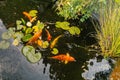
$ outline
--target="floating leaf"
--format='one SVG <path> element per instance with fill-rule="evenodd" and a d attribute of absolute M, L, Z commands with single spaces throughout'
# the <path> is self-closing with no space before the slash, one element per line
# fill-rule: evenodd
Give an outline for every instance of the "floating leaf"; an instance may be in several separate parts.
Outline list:
<path fill-rule="evenodd" d="M 16 20 L 16 24 L 19 25 L 23 22 L 20 20 Z"/>
<path fill-rule="evenodd" d="M 8 28 L 8 32 L 10 36 L 11 34 L 11 38 L 13 36 L 15 32 L 15 28 Z"/>
<path fill-rule="evenodd" d="M 22 17 L 21 19 L 22 22 L 25 26 L 26 23 L 24 19 Z"/>
<path fill-rule="evenodd" d="M 5 31 L 7 32 L 2 33 L 2 39 L 6 39 L 6 40 L 11 38 L 12 34 L 9 33 L 9 31 Z"/>
<path fill-rule="evenodd" d="M 10 43 L 4 40 L 2 41 L 0 41 L 0 49 L 7 49 L 10 45 Z"/>
<path fill-rule="evenodd" d="M 27 56 L 26 56 L 29 62 L 30 61 L 31 63 L 35 63 L 38 62 L 41 58 L 41 56 L 42 58 L 41 53 L 29 53 L 31 54 L 27 54 Z"/>
<path fill-rule="evenodd" d="M 80 29 L 78 27 L 72 26 L 72 28 L 71 26 L 69 30 L 70 34 L 75 35 L 76 34 L 80 34 Z"/>
<path fill-rule="evenodd" d="M 15 46 L 17 46 L 19 44 L 19 40 L 17 39 L 15 39 L 12 44 Z"/>
<path fill-rule="evenodd" d="M 21 38 L 25 35 L 21 32 L 17 32 L 14 34 L 14 38 L 18 39 L 20 42 Z"/>
<path fill-rule="evenodd" d="M 67 30 L 71 27 L 69 27 L 70 23 L 65 21 L 63 22 L 58 22 L 60 21 L 56 22 L 55 26 L 58 28 L 62 28 L 63 30 Z"/>
<path fill-rule="evenodd" d="M 25 32 L 27 34 L 32 32 L 34 30 L 31 28 L 27 28 Z"/>
<path fill-rule="evenodd" d="M 31 46 L 25 46 L 22 48 L 22 52 L 24 56 L 27 56 L 29 54 L 35 54 L 35 48 Z"/>
<path fill-rule="evenodd" d="M 38 12 L 37 10 L 31 10 L 29 13 L 30 16 L 35 17 Z"/>
<path fill-rule="evenodd" d="M 49 46 L 49 42 L 48 41 L 44 41 L 42 45 L 42 48 L 47 48 Z"/>
<path fill-rule="evenodd" d="M 23 25 L 17 25 L 17 30 L 21 30 L 23 27 Z"/>
<path fill-rule="evenodd" d="M 44 28 L 44 24 L 42 23 L 38 20 L 36 26 L 38 26 L 38 29 L 43 29 Z"/>
<path fill-rule="evenodd" d="M 30 34 L 26 34 L 23 38 L 22 36 L 22 41 L 26 42 L 30 40 L 32 37 L 32 35 Z"/>
<path fill-rule="evenodd" d="M 70 34 L 75 35 L 75 32 L 73 27 L 72 26 L 69 30 Z"/>
<path fill-rule="evenodd" d="M 59 52 L 57 48 L 53 48 L 53 51 L 51 53 L 55 55 L 59 53 L 57 52 Z"/>

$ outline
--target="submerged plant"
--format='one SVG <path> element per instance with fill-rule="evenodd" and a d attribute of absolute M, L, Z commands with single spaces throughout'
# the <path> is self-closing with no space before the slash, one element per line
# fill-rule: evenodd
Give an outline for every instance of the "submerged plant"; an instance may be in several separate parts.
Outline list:
<path fill-rule="evenodd" d="M 96 36 L 99 41 L 99 43 L 102 53 L 103 56 L 108 57 L 116 57 L 120 56 L 120 8 L 119 4 L 114 1 L 116 0 L 106 0 L 106 4 L 101 3 L 99 6 L 100 6 L 99 13 L 99 18 L 100 26 L 99 26 L 96 28 L 97 36 Z"/>

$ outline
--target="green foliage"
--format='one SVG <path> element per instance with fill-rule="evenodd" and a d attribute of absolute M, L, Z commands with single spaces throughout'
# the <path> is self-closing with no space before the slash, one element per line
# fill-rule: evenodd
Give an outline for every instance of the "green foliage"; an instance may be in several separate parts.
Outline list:
<path fill-rule="evenodd" d="M 106 57 L 115 57 L 120 56 L 120 6 L 113 0 L 107 0 L 106 3 L 108 3 L 104 5 L 103 3 L 99 4 L 100 6 L 99 12 L 100 20 L 99 18 L 100 23 L 100 27 L 96 27 L 97 35 L 97 39 L 98 37 L 100 47 L 102 52 L 102 55 Z"/>
<path fill-rule="evenodd" d="M 49 44 L 49 42 L 48 41 L 44 41 L 41 47 L 44 48 L 48 48 Z"/>
<path fill-rule="evenodd" d="M 38 28 L 39 29 L 43 29 L 44 28 L 44 24 L 38 20 L 36 25 Z"/>
<path fill-rule="evenodd" d="M 91 16 L 92 12 L 96 10 L 98 8 L 96 7 L 99 3 L 98 4 L 96 3 L 100 1 L 98 0 L 57 0 L 56 5 L 56 10 L 59 16 L 60 14 L 62 16 L 66 19 L 75 19 L 79 17 L 77 16 L 79 16 L 83 17 L 79 20 L 83 22 L 84 21 Z"/>
<path fill-rule="evenodd" d="M 60 21 L 56 22 L 55 26 L 58 28 L 62 28 L 64 30 L 69 30 L 70 26 L 69 28 L 70 23 L 65 21 L 63 22 L 58 22 Z"/>
<path fill-rule="evenodd" d="M 38 62 L 41 58 L 42 57 L 40 52 L 38 53 L 36 53 L 32 54 L 34 53 L 28 54 L 26 58 L 27 58 L 29 62 L 34 63 Z"/>
<path fill-rule="evenodd" d="M 10 45 L 11 44 L 7 41 L 3 40 L 4 41 L 0 41 L 0 49 L 7 49 Z"/>
<path fill-rule="evenodd" d="M 57 48 L 52 48 L 54 49 L 50 52 L 55 55 L 59 53 L 57 52 L 59 52 Z"/>
<path fill-rule="evenodd" d="M 26 34 L 26 35 L 22 37 L 22 41 L 26 42 L 30 40 L 32 36 L 31 34 Z"/>
<path fill-rule="evenodd" d="M 51 53 L 55 55 L 59 53 L 58 49 L 56 48 L 51 48 L 51 46 L 54 47 L 57 43 L 60 40 L 57 40 L 65 34 L 61 34 L 57 35 L 57 37 L 52 36 L 51 32 L 48 31 L 52 29 L 50 29 L 46 29 L 46 27 L 49 25 L 47 24 L 42 23 L 44 22 L 40 22 L 40 20 L 36 20 L 37 14 L 36 10 L 32 10 L 27 14 L 33 19 L 35 19 L 35 21 L 33 20 L 32 22 L 31 20 L 27 21 L 27 24 L 26 22 L 22 17 L 21 20 L 16 20 L 16 27 L 14 28 L 9 28 L 8 31 L 3 33 L 2 36 L 3 39 L 8 39 L 13 38 L 13 40 L 12 45 L 17 46 L 20 44 L 22 44 L 23 48 L 22 47 L 22 52 L 23 54 L 29 62 L 35 63 L 39 61 L 42 57 L 40 52 L 43 51 L 51 51 Z M 79 35 L 80 34 L 80 30 L 79 28 L 75 26 L 71 26 L 69 22 L 65 21 L 61 22 L 59 21 L 55 23 L 55 27 L 56 26 L 55 28 L 53 28 L 55 31 L 56 29 L 57 28 L 61 28 L 59 29 L 56 30 L 61 30 L 60 29 L 64 31 L 68 31 L 71 35 L 77 35 L 75 34 Z M 5 49 L 8 48 L 10 43 L 9 43 L 5 41 L 1 41 L 0 43 L 0 47 L 1 49 Z M 52 32 L 55 33 L 56 35 L 56 32 Z M 52 39 L 53 37 L 55 39 Z M 52 40 L 52 43 L 51 41 Z"/>
<path fill-rule="evenodd" d="M 38 11 L 36 10 L 30 10 L 29 13 L 29 15 L 33 17 L 37 16 Z"/>
<path fill-rule="evenodd" d="M 2 39 L 6 39 L 6 40 L 11 38 L 11 33 L 10 35 L 8 31 L 3 33 L 2 34 Z"/>
<path fill-rule="evenodd" d="M 32 33 L 33 29 L 31 28 L 27 28 L 25 32 L 26 34 L 31 33 Z"/>
<path fill-rule="evenodd" d="M 23 55 L 26 56 L 27 56 L 27 55 L 32 53 L 33 55 L 35 52 L 35 48 L 31 46 L 24 46 L 22 50 Z"/>
<path fill-rule="evenodd" d="M 34 63 L 38 62 L 41 58 L 41 53 L 35 53 L 35 48 L 31 46 L 25 46 L 24 48 L 23 46 L 22 52 L 25 57 L 31 62 Z"/>
<path fill-rule="evenodd" d="M 72 26 L 72 28 L 71 26 L 69 30 L 70 34 L 75 35 L 75 34 L 79 35 L 80 33 L 80 29 L 77 27 L 76 26 Z"/>
<path fill-rule="evenodd" d="M 75 35 L 77 34 L 78 36 L 80 33 L 80 29 L 78 27 L 74 26 L 70 27 L 70 23 L 65 21 L 63 22 L 58 22 L 60 21 L 56 22 L 55 26 L 58 28 L 62 28 L 61 29 L 69 31 L 70 34 Z"/>

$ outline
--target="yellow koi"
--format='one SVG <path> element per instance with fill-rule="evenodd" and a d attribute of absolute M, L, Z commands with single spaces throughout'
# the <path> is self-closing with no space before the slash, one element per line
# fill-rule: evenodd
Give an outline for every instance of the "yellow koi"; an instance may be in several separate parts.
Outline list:
<path fill-rule="evenodd" d="M 60 37 L 62 37 L 62 35 L 60 35 L 56 37 L 51 43 L 50 48 L 53 48 L 57 42 Z"/>

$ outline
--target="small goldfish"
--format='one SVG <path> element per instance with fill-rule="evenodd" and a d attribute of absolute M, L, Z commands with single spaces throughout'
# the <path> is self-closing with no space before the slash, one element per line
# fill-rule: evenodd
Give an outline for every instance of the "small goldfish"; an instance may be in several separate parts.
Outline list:
<path fill-rule="evenodd" d="M 45 30 L 47 33 L 47 40 L 50 41 L 52 37 L 50 33 L 46 28 Z"/>
<path fill-rule="evenodd" d="M 39 45 L 41 47 L 43 45 L 43 41 L 39 39 L 36 41 L 34 42 Z"/>
<path fill-rule="evenodd" d="M 31 44 L 38 40 L 38 39 L 41 35 L 42 33 L 42 29 L 40 30 L 34 34 L 32 38 L 29 40 L 27 44 Z"/>
<path fill-rule="evenodd" d="M 36 21 L 37 16 L 33 17 L 30 21 L 31 23 L 35 21 Z"/>
<path fill-rule="evenodd" d="M 24 11 L 23 13 L 31 22 L 32 18 L 29 14 L 28 12 Z"/>
<path fill-rule="evenodd" d="M 59 60 L 65 63 L 66 64 L 69 62 L 76 61 L 73 57 L 69 55 L 69 54 L 68 52 L 65 56 L 65 54 L 61 54 L 56 56 L 50 57 L 50 58 Z"/>
<path fill-rule="evenodd" d="M 62 37 L 62 35 L 60 35 L 56 37 L 51 43 L 50 48 L 53 48 L 57 42 L 60 37 Z"/>

